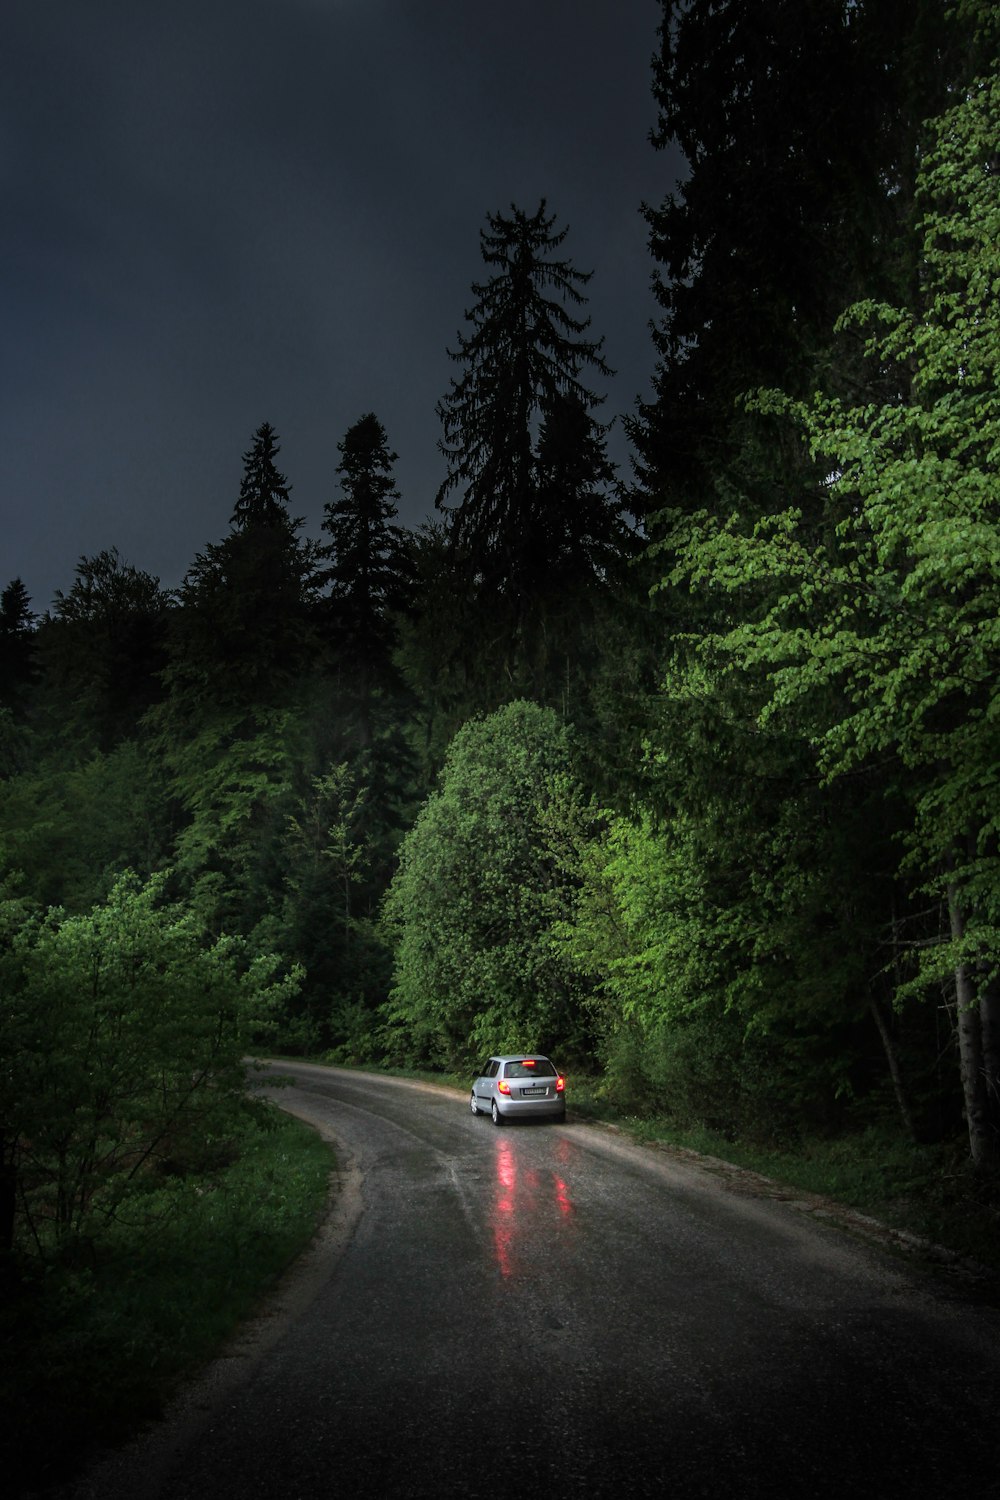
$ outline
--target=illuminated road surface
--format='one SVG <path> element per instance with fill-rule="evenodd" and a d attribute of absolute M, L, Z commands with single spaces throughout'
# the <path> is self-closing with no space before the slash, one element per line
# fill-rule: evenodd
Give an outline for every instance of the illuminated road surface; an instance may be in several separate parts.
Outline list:
<path fill-rule="evenodd" d="M 281 1065 L 296 1080 L 281 1102 L 336 1138 L 345 1182 L 331 1230 L 275 1313 L 151 1439 L 105 1468 L 76 1493 L 105 1500 L 205 1500 L 231 1496 L 313 1500 L 353 1496 L 712 1497 L 1000 1497 L 1000 1312 L 966 1303 L 901 1263 L 780 1201 L 748 1194 L 708 1173 L 583 1125 L 570 1124 L 492 1126 L 451 1092 L 304 1065 Z"/>

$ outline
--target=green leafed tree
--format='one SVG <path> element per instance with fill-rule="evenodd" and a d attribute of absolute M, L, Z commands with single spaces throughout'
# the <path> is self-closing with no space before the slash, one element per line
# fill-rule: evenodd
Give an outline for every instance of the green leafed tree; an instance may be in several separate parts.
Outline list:
<path fill-rule="evenodd" d="M 549 931 L 569 900 L 552 847 L 548 814 L 562 782 L 573 774 L 569 732 L 551 710 L 518 700 L 488 717 L 466 723 L 452 742 L 438 788 L 427 801 L 402 846 L 400 864 L 385 901 L 384 918 L 395 952 L 395 977 L 387 1013 L 389 1046 L 407 1059 L 466 1065 L 480 1051 L 541 1047 L 565 1055 L 578 1049 L 587 1032 L 581 990 L 553 950 Z"/>
<path fill-rule="evenodd" d="M 940 942 L 920 940 L 915 988 L 952 978 L 961 1079 L 972 1155 L 978 1163 L 996 1162 L 1000 1137 L 1000 772 L 997 752 L 1000 715 L 1000 498 L 998 492 L 1000 337 L 1000 202 L 997 149 L 1000 109 L 994 7 L 969 4 L 963 14 L 985 24 L 969 53 L 988 62 L 957 91 L 953 105 L 936 120 L 919 178 L 921 297 L 915 310 L 870 301 L 851 308 L 840 326 L 867 331 L 867 355 L 881 384 L 889 373 L 896 397 L 856 404 L 833 395 L 797 402 L 771 393 L 756 403 L 793 420 L 827 479 L 831 525 L 818 537 L 802 506 L 792 505 L 752 524 L 736 513 L 722 525 L 705 517 L 687 546 L 675 582 L 686 576 L 698 590 L 744 600 L 727 627 L 716 628 L 702 646 L 712 659 L 767 678 L 762 723 L 805 722 L 827 779 L 846 778 L 873 761 L 890 762 L 911 811 L 905 846 L 910 876 L 942 907 Z"/>
<path fill-rule="evenodd" d="M 160 767 L 141 740 L 126 740 L 106 754 L 96 752 L 80 763 L 74 756 L 67 763 L 50 756 L 40 764 L 22 764 L 0 786 L 0 875 L 16 871 L 22 893 L 44 906 L 60 906 L 77 915 L 105 897 L 118 873 L 126 867 L 146 876 L 166 862 L 170 839 L 170 807 Z"/>
<path fill-rule="evenodd" d="M 274 1006 L 295 988 L 296 978 L 280 979 L 274 957 L 249 962 L 238 943 L 228 938 L 209 942 L 193 913 L 165 899 L 165 876 L 144 884 L 127 875 L 119 880 L 107 900 L 79 917 L 55 909 L 33 916 L 11 901 L 0 907 L 3 924 L 2 974 L 4 990 L 0 1122 L 8 1184 L 14 1191 L 19 1244 L 46 1256 L 91 1236 L 128 1206 L 130 1217 L 141 1220 L 144 1195 L 161 1183 L 164 1164 L 198 1158 L 210 1136 L 224 1134 L 244 1102 L 246 1049 Z"/>
<path fill-rule="evenodd" d="M 313 1051 L 334 1047 L 346 1061 L 371 1056 L 376 1025 L 375 1011 L 389 991 L 389 955 L 378 922 L 378 905 L 385 888 L 384 812 L 374 804 L 369 787 L 358 779 L 344 762 L 311 781 L 288 820 L 284 842 L 285 894 L 280 922 L 276 926 L 281 950 L 294 955 L 305 971 L 301 992 L 282 1036 L 284 1045 L 295 1043 Z"/>

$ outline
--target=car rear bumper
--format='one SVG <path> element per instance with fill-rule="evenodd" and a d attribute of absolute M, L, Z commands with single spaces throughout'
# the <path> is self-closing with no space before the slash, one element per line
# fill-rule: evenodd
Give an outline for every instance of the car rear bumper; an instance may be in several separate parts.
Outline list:
<path fill-rule="evenodd" d="M 552 1098 L 535 1098 L 519 1100 L 497 1096 L 496 1101 L 499 1113 L 507 1119 L 532 1116 L 562 1117 L 565 1112 L 565 1098 L 560 1095 Z"/>

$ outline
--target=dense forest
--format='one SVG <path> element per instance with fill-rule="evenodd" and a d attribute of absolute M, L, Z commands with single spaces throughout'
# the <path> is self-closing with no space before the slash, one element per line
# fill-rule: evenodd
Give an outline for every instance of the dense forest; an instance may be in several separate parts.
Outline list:
<path fill-rule="evenodd" d="M 650 348 L 652 395 L 631 413 L 603 411 L 604 339 L 587 318 L 588 271 L 573 264 L 571 230 L 548 203 L 498 208 L 479 231 L 484 272 L 450 345 L 455 375 L 439 402 L 441 481 L 435 517 L 414 531 L 400 526 L 391 433 L 367 411 L 338 439 L 321 536 L 305 536 L 270 423 L 251 432 L 227 535 L 207 542 L 173 591 L 110 546 L 80 560 L 72 584 L 41 609 L 14 576 L 0 598 L 1 1235 L 5 1247 L 65 1244 L 139 1193 L 153 1168 L 195 1152 L 242 1099 L 242 1056 L 259 1048 L 371 1065 L 458 1070 L 492 1048 L 546 1048 L 629 1110 L 706 1123 L 731 1138 L 786 1140 L 882 1122 L 921 1143 L 965 1136 L 975 1165 L 995 1172 L 1000 1135 L 1000 699 L 1000 392 L 1000 92 L 997 8 L 986 0 L 665 0 L 653 75 L 654 147 L 680 146 L 688 173 L 644 212 L 660 309 Z M 634 462 L 624 474 L 608 458 L 610 420 L 626 424 Z"/>

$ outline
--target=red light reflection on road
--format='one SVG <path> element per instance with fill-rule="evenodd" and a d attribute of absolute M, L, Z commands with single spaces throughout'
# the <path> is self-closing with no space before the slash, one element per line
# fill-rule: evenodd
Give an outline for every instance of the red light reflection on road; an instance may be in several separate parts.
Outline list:
<path fill-rule="evenodd" d="M 508 1213 L 513 1211 L 513 1197 L 516 1186 L 516 1166 L 512 1151 L 508 1142 L 499 1142 L 497 1150 L 496 1172 L 498 1188 L 501 1194 L 496 1205 L 501 1212 Z"/>
<path fill-rule="evenodd" d="M 551 1250 L 551 1239 L 573 1216 L 574 1208 L 566 1180 L 556 1173 L 533 1168 L 519 1169 L 515 1145 L 509 1138 L 495 1142 L 495 1193 L 491 1216 L 495 1259 L 502 1278 L 507 1279 L 517 1274 L 522 1267 L 522 1262 L 543 1246 L 547 1252 Z M 561 1164 L 569 1159 L 568 1143 L 562 1142 L 558 1153 Z"/>

